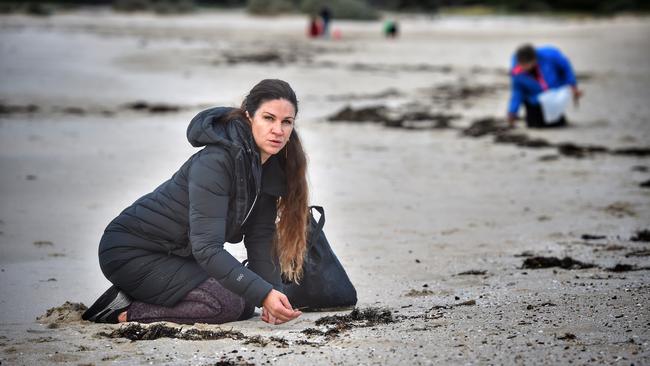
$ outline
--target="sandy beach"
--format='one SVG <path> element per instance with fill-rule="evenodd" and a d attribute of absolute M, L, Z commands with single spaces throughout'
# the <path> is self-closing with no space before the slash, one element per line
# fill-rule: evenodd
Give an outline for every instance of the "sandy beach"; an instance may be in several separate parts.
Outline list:
<path fill-rule="evenodd" d="M 582 364 L 644 365 L 650 363 L 650 107 L 650 19 L 643 17 L 585 18 L 430 16 L 400 15 L 402 37 L 392 41 L 381 37 L 382 22 L 336 21 L 342 40 L 307 40 L 307 19 L 300 16 L 257 18 L 236 10 L 175 16 L 124 15 L 105 10 L 80 10 L 39 18 L 16 15 L 0 15 L 0 271 L 0 362 L 4 365 L 64 364 L 277 365 Z M 80 307 L 64 302 L 90 304 L 111 285 L 100 272 L 96 249 L 106 224 L 124 208 L 165 180 L 194 152 L 184 134 L 190 119 L 202 109 L 217 105 L 236 106 L 251 87 L 264 77 L 288 80 L 298 94 L 300 109 L 296 124 L 308 154 L 311 202 L 326 208 L 325 233 L 358 290 L 358 312 L 307 313 L 288 324 L 273 326 L 256 319 L 217 326 L 183 326 L 183 331 L 170 338 L 132 328 L 79 321 Z M 483 118 L 499 124 L 505 114 L 509 90 L 508 67 L 512 51 L 523 42 L 557 45 L 571 58 L 585 95 L 579 107 L 570 107 L 568 129 L 527 131 L 521 120 L 514 131 L 473 136 L 467 129 Z M 390 121 L 362 122 L 328 120 L 345 108 L 378 112 Z M 242 244 L 226 245 L 240 259 L 246 258 Z M 174 333 L 175 324 L 158 325 L 159 335 Z M 132 341 L 145 333 L 156 339 Z M 408 113 L 417 111 L 426 116 L 419 119 Z"/>

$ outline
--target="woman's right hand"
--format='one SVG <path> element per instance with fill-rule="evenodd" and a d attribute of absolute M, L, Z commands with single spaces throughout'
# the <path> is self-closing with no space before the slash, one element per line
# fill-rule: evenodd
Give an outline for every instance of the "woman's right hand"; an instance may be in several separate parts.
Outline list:
<path fill-rule="evenodd" d="M 272 289 L 266 297 L 263 302 L 262 316 L 261 319 L 270 324 L 281 324 L 299 317 L 302 313 L 298 310 L 294 310 L 289 302 L 288 298 L 282 293 L 274 289 Z"/>

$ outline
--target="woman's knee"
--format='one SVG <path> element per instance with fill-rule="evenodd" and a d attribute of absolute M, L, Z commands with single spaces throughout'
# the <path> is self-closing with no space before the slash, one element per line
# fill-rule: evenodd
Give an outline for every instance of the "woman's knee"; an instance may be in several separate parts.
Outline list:
<path fill-rule="evenodd" d="M 194 297 L 201 296 L 207 297 L 211 303 L 219 303 L 222 310 L 220 317 L 226 322 L 240 320 L 242 316 L 246 316 L 250 311 L 246 304 L 245 300 L 240 296 L 223 287 L 216 279 L 210 277 L 200 284 L 197 288 L 200 292 L 189 295 Z"/>

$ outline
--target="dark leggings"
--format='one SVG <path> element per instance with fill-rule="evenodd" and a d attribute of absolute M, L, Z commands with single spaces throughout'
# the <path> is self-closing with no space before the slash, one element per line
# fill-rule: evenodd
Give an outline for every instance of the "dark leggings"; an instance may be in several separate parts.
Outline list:
<path fill-rule="evenodd" d="M 546 123 L 541 105 L 536 105 L 525 103 L 526 115 L 526 119 L 527 127 L 532 128 L 548 128 L 563 127 L 567 125 L 567 123 L 564 114 L 556 121 L 550 124 Z"/>
<path fill-rule="evenodd" d="M 254 306 L 246 304 L 243 298 L 224 288 L 216 279 L 209 277 L 192 256 L 183 257 L 168 253 L 160 244 L 123 231 L 106 231 L 103 236 L 99 248 L 99 260 L 101 269 L 109 281 L 134 299 L 127 311 L 127 320 L 146 323 L 158 321 L 167 321 L 185 324 L 202 323 L 222 323 L 250 318 L 254 311 Z"/>
<path fill-rule="evenodd" d="M 127 321 L 135 321 L 143 323 L 148 323 L 160 321 L 167 321 L 182 324 L 207 323 L 214 324 L 220 324 L 250 317 L 252 309 L 245 309 L 245 302 L 241 297 L 224 288 L 218 281 L 212 278 L 208 278 L 197 287 L 186 294 L 182 300 L 172 307 L 151 304 L 138 301 L 134 301 L 127 310 Z"/>

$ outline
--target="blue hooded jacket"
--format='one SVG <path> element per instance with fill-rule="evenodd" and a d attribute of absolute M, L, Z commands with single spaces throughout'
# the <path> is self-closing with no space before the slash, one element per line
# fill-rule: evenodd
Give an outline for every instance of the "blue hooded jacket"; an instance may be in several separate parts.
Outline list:
<path fill-rule="evenodd" d="M 508 109 L 508 113 L 516 115 L 521 103 L 528 103 L 534 105 L 539 104 L 538 95 L 545 90 L 562 87 L 567 85 L 575 87 L 577 84 L 574 72 L 571 64 L 567 57 L 561 53 L 559 49 L 551 46 L 544 46 L 536 49 L 537 69 L 542 79 L 536 79 L 532 74 L 525 71 L 517 65 L 516 57 L 513 55 L 512 60 L 512 64 L 510 73 L 511 77 L 511 96 Z"/>

